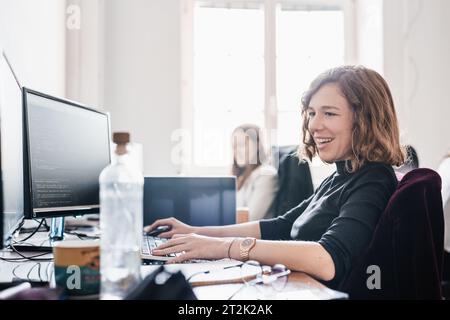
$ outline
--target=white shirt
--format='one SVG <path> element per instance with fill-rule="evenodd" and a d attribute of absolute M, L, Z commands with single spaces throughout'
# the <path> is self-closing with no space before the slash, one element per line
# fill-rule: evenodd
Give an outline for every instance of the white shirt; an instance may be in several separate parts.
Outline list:
<path fill-rule="evenodd" d="M 439 166 L 438 170 L 437 170 L 442 180 L 442 196 L 444 212 L 445 227 L 444 248 L 447 252 L 450 252 L 450 158 L 446 158 Z"/>
<path fill-rule="evenodd" d="M 275 199 L 278 189 L 278 176 L 275 168 L 269 165 L 261 165 L 252 172 L 246 180 L 241 188 L 237 193 L 237 207 L 249 207 L 249 221 L 253 221 L 272 217 L 273 213 L 270 211 L 274 208 L 272 205 Z"/>

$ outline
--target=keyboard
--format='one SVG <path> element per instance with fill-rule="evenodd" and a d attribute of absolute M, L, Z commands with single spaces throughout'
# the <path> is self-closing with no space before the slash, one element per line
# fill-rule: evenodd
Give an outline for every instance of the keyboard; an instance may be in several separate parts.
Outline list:
<path fill-rule="evenodd" d="M 150 236 L 143 234 L 142 244 L 141 249 L 141 256 L 143 264 L 148 265 L 148 264 L 155 265 L 153 264 L 159 265 L 163 264 L 167 261 L 181 254 L 182 253 L 173 253 L 168 255 L 162 256 L 156 256 L 152 254 L 153 250 L 163 243 L 167 242 L 168 239 Z M 197 259 L 191 259 L 182 263 L 208 263 L 212 260 Z"/>
<path fill-rule="evenodd" d="M 144 261 L 156 261 L 163 262 L 168 260 L 180 254 L 175 254 L 174 253 L 164 256 L 157 256 L 153 255 L 153 250 L 163 243 L 164 243 L 168 240 L 164 238 L 162 238 L 148 236 L 144 234 L 143 236 L 141 250 L 141 256 Z"/>

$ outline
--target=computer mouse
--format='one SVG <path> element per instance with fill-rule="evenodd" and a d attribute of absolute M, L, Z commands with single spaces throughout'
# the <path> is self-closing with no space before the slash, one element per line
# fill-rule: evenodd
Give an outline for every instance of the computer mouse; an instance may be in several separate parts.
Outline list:
<path fill-rule="evenodd" d="M 151 236 L 156 237 L 160 234 L 164 232 L 169 231 L 171 228 L 171 226 L 160 226 L 146 233 L 147 236 Z"/>

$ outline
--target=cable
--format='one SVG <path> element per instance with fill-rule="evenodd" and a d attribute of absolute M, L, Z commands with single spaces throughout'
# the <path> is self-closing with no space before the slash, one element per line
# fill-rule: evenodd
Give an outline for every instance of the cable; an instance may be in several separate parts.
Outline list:
<path fill-rule="evenodd" d="M 38 274 L 39 282 L 44 282 L 42 281 L 41 272 L 41 264 L 42 263 L 38 262 L 38 272 L 37 270 Z"/>
<path fill-rule="evenodd" d="M 15 241 L 12 243 L 22 245 L 36 246 L 36 244 L 29 242 L 23 242 L 21 241 L 17 242 Z"/>
<path fill-rule="evenodd" d="M 32 233 L 25 238 L 18 241 L 15 243 L 20 243 L 25 241 L 29 239 L 36 234 L 39 230 L 43 223 L 44 219 L 41 219 L 41 220 L 39 224 L 32 232 Z"/>
<path fill-rule="evenodd" d="M 0 258 L 1 261 L 10 262 L 18 262 L 31 261 L 35 261 L 48 262 L 52 260 L 51 258 L 47 258 L 35 259 L 35 257 L 43 256 L 44 255 L 49 253 L 44 253 L 34 256 L 30 257 L 26 257 L 6 258 Z"/>
<path fill-rule="evenodd" d="M 39 254 L 32 256 L 28 256 L 30 257 L 25 256 L 16 250 L 12 244 L 9 247 L 16 253 L 21 257 L 14 257 L 8 258 L 0 257 L 1 262 L 2 261 L 9 262 L 19 262 L 29 260 L 35 260 L 46 261 L 50 261 L 54 260 L 52 258 L 48 258 L 36 259 L 35 258 L 45 255 L 50 254 L 46 252 L 46 253 Z"/>
<path fill-rule="evenodd" d="M 22 258 L 3 258 L 1 259 L 16 260 L 23 260 L 42 261 L 51 261 L 54 259 L 52 258 L 45 258 L 37 259 L 35 258 L 50 254 L 47 252 L 43 253 L 34 255 L 32 256 L 26 256 L 21 253 L 16 249 L 15 249 L 14 245 L 11 244 L 10 247 L 12 250 Z"/>
<path fill-rule="evenodd" d="M 228 298 L 226 299 L 228 300 L 232 300 L 241 290 L 247 286 L 247 284 L 244 284 L 240 286 L 238 290 L 237 290 Z"/>
<path fill-rule="evenodd" d="M 48 226 L 47 221 L 44 217 L 43 222 L 44 220 L 44 225 L 46 229 L 46 231 L 50 231 L 50 226 Z"/>
<path fill-rule="evenodd" d="M 6 258 L 0 257 L 0 260 L 7 262 L 21 262 L 29 260 L 26 258 L 20 257 L 19 259 L 18 257 L 14 258 Z M 37 258 L 36 260 L 38 260 Z"/>
<path fill-rule="evenodd" d="M 96 240 L 100 238 L 97 236 L 91 236 L 84 233 L 82 233 L 71 231 L 66 231 L 65 233 L 70 235 L 74 235 L 78 237 L 81 240 Z"/>
<path fill-rule="evenodd" d="M 18 264 L 12 269 L 12 273 L 15 278 L 20 279 L 22 278 L 20 277 L 16 274 L 16 270 L 21 266 L 22 266 L 22 264 Z"/>
<path fill-rule="evenodd" d="M 74 235 L 78 237 L 78 239 L 83 240 L 85 240 L 85 237 L 88 237 L 84 234 L 79 234 L 75 232 L 71 232 L 67 231 L 65 232 L 70 235 Z"/>
<path fill-rule="evenodd" d="M 49 269 L 50 271 L 51 272 L 50 265 L 51 267 L 53 263 L 52 262 L 48 262 L 50 263 L 47 263 L 46 271 L 45 272 L 47 280 L 47 282 L 51 283 L 50 282 L 51 278 L 51 273 L 50 274 L 49 276 Z"/>
<path fill-rule="evenodd" d="M 54 271 L 53 269 L 53 273 L 51 269 L 50 270 L 50 275 L 48 277 L 48 281 L 50 284 L 54 275 Z M 49 262 L 48 265 L 49 266 L 53 266 L 54 264 L 53 262 Z"/>
<path fill-rule="evenodd" d="M 30 277 L 32 271 L 38 264 L 39 266 L 39 263 L 35 263 L 29 270 L 26 277 L 27 281 L 31 281 L 29 282 L 33 281 Z"/>
<path fill-rule="evenodd" d="M 41 262 L 37 262 L 29 269 L 25 278 L 19 276 L 16 271 L 24 264 L 18 264 L 12 269 L 13 281 L 20 281 L 35 282 L 46 283 L 50 283 L 50 279 L 51 275 L 49 277 L 48 272 L 49 266 L 53 264 L 48 262 L 45 273 L 46 275 L 46 280 L 43 279 L 41 274 L 42 266 Z M 37 271 L 38 279 L 33 279 L 31 276 L 32 272 L 35 268 L 37 265 Z"/>
<path fill-rule="evenodd" d="M 202 274 L 208 274 L 212 271 L 211 270 L 207 270 L 205 271 L 201 271 L 194 273 L 187 278 L 186 281 L 189 282 L 190 282 L 191 279 L 195 276 Z"/>
<path fill-rule="evenodd" d="M 186 279 L 188 282 L 195 276 L 202 274 L 208 274 L 214 271 L 219 271 L 228 269 L 237 267 L 241 267 L 243 263 L 238 263 L 240 264 L 228 266 L 216 269 L 213 269 L 202 271 L 197 272 L 192 274 Z"/>

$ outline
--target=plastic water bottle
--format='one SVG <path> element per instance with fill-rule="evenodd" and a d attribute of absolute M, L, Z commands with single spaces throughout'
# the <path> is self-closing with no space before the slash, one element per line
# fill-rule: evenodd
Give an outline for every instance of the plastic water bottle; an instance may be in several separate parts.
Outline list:
<path fill-rule="evenodd" d="M 127 146 L 130 140 L 129 133 L 122 133 L 113 134 L 113 140 L 117 145 L 115 152 L 116 158 L 114 162 L 104 169 L 100 175 L 100 213 L 101 247 L 100 263 L 101 279 L 101 299 L 122 299 L 140 282 L 141 250 L 141 243 L 143 223 L 143 184 L 144 180 L 142 174 L 130 164 Z"/>

